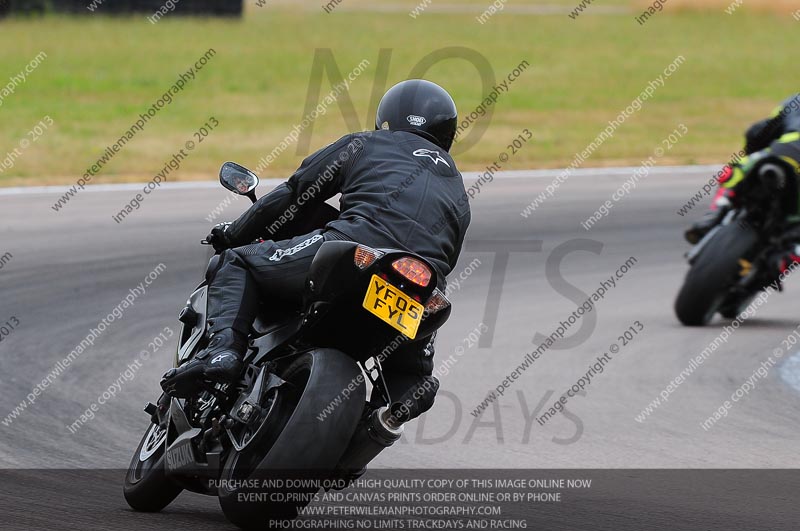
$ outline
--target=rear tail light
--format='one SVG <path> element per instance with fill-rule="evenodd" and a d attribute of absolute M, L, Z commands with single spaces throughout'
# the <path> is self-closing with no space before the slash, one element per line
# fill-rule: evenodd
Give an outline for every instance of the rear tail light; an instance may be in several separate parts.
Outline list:
<path fill-rule="evenodd" d="M 364 270 L 375 262 L 379 258 L 384 254 L 381 252 L 363 245 L 358 245 L 354 255 L 354 263 L 359 269 Z"/>
<path fill-rule="evenodd" d="M 425 310 L 429 313 L 435 313 L 444 309 L 450 306 L 450 302 L 442 292 L 438 288 L 434 290 L 432 295 L 425 305 Z"/>
<path fill-rule="evenodd" d="M 404 257 L 396 260 L 392 264 L 392 268 L 409 281 L 421 287 L 426 287 L 430 282 L 432 275 L 430 268 L 424 262 L 412 257 Z"/>

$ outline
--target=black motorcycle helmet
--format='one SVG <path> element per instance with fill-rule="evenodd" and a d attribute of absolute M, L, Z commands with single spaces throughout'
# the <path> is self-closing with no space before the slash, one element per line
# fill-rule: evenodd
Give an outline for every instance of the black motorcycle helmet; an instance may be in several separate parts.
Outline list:
<path fill-rule="evenodd" d="M 783 115 L 783 127 L 785 132 L 800 132 L 800 94 L 795 94 L 782 102 L 779 113 Z"/>
<path fill-rule="evenodd" d="M 419 79 L 414 79 L 401 82 L 389 89 L 380 101 L 376 116 L 376 129 L 388 129 L 394 131 L 408 131 L 422 136 L 447 151 L 451 148 L 455 136 L 457 123 L 457 110 L 453 100 L 446 90 L 432 82 Z"/>
<path fill-rule="evenodd" d="M 784 134 L 792 132 L 800 132 L 800 94 L 795 94 L 784 101 L 776 108 L 771 117 L 755 123 L 745 132 L 745 153 L 749 155 L 767 148 L 770 144 L 778 139 Z"/>

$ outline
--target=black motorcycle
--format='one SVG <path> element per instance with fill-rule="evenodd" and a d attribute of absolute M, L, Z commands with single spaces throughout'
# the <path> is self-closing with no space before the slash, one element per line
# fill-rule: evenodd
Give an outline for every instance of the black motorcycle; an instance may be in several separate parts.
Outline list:
<path fill-rule="evenodd" d="M 158 511 L 170 504 L 183 489 L 217 497 L 228 520 L 242 527 L 258 524 L 262 529 L 270 519 L 294 518 L 320 488 L 342 488 L 380 452 L 399 438 L 409 410 L 392 409 L 379 361 L 402 343 L 427 337 L 444 324 L 451 312 L 450 303 L 437 287 L 443 283 L 430 263 L 409 251 L 370 248 L 355 242 L 331 241 L 321 245 L 308 274 L 303 304 L 298 308 L 264 304 L 251 331 L 243 376 L 236 385 L 209 384 L 196 398 L 177 399 L 164 395 L 145 407 L 151 422 L 134 454 L 124 482 L 124 495 L 129 505 L 137 511 Z M 175 365 L 186 363 L 207 345 L 207 285 L 203 282 L 191 296 L 178 317 L 182 324 Z M 257 175 L 230 161 L 220 170 L 220 182 L 228 189 L 256 201 Z M 275 240 L 319 228 L 339 214 L 336 209 L 325 204 L 314 215 L 288 225 L 270 237 Z M 367 385 L 373 395 L 367 403 Z"/>
<path fill-rule="evenodd" d="M 743 183 L 744 188 L 737 191 L 738 207 L 733 209 L 686 254 L 690 267 L 675 303 L 675 313 L 682 324 L 689 326 L 702 326 L 708 324 L 717 312 L 727 319 L 733 319 L 741 313 L 761 290 L 774 281 L 766 260 L 774 252 L 785 247 L 787 212 L 796 211 L 798 198 L 797 180 L 794 176 L 794 169 L 775 159 L 765 159 L 752 170 L 752 175 Z M 779 281 L 777 287 L 782 289 Z"/>

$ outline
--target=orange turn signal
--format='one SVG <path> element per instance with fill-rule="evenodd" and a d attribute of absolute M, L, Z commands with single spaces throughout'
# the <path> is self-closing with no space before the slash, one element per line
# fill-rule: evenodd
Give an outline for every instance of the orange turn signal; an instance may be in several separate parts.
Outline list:
<path fill-rule="evenodd" d="M 425 310 L 429 313 L 435 313 L 444 309 L 448 307 L 451 303 L 441 291 L 437 287 L 434 291 L 432 295 L 425 305 Z"/>
<path fill-rule="evenodd" d="M 362 245 L 358 245 L 354 255 L 354 264 L 361 270 L 365 269 L 374 263 L 383 254 L 378 251 Z"/>

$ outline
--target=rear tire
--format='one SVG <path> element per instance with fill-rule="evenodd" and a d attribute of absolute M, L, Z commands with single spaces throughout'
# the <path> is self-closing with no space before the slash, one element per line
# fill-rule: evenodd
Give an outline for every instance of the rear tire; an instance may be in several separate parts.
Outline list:
<path fill-rule="evenodd" d="M 738 260 L 751 256 L 759 240 L 758 234 L 750 227 L 734 222 L 720 228 L 701 252 L 687 274 L 674 306 L 676 314 L 681 323 L 687 326 L 703 326 L 709 323 L 716 312 L 720 310 L 730 290 L 740 277 L 741 265 Z"/>
<path fill-rule="evenodd" d="M 301 355 L 277 375 L 291 383 L 293 387 L 280 386 L 273 410 L 264 422 L 273 424 L 261 440 L 252 442 L 240 453 L 233 450 L 226 460 L 221 476 L 219 492 L 219 501 L 225 516 L 238 527 L 267 529 L 269 520 L 288 520 L 296 517 L 298 509 L 306 505 L 309 501 L 279 502 L 266 500 L 248 501 L 240 495 L 280 492 L 287 494 L 301 493 L 310 500 L 316 489 L 290 488 L 236 488 L 237 482 L 257 480 L 261 486 L 263 481 L 275 478 L 288 479 L 299 474 L 304 478 L 321 479 L 333 471 L 351 439 L 362 413 L 366 400 L 366 390 L 357 364 L 349 357 L 338 351 L 330 349 L 317 349 Z M 356 389 L 331 410 L 331 406 L 347 387 Z"/>
<path fill-rule="evenodd" d="M 168 505 L 180 494 L 183 489 L 174 483 L 166 476 L 164 462 L 164 458 L 166 446 L 166 431 L 151 423 L 135 452 L 126 474 L 123 490 L 126 501 L 133 510 L 144 512 L 158 512 Z"/>

